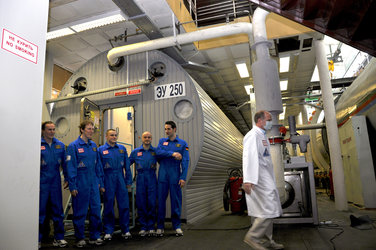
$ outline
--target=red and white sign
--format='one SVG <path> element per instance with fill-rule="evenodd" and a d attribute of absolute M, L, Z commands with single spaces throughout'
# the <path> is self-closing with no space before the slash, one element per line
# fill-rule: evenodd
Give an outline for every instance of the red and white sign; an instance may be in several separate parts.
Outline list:
<path fill-rule="evenodd" d="M 123 91 L 119 92 L 115 92 L 114 96 L 115 94 L 115 97 L 120 96 L 126 96 L 127 95 L 127 91 Z"/>
<path fill-rule="evenodd" d="M 128 94 L 128 95 L 132 95 L 141 94 L 141 88 L 139 87 L 137 88 L 129 89 Z"/>
<path fill-rule="evenodd" d="M 116 92 L 114 94 L 115 97 L 131 95 L 141 94 L 141 87 L 139 86 L 135 86 L 137 87 L 134 87 Z"/>
<path fill-rule="evenodd" d="M 142 156 L 142 152 L 138 152 L 137 155 L 138 156 Z"/>
<path fill-rule="evenodd" d="M 38 54 L 38 46 L 20 37 L 5 29 L 3 29 L 2 35 L 2 39 L 1 48 L 5 50 L 23 58 L 36 64 L 37 64 Z"/>

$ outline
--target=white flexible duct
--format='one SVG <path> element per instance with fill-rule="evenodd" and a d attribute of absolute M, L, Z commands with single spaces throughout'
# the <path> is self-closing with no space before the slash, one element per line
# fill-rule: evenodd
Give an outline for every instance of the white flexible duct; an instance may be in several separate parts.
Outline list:
<path fill-rule="evenodd" d="M 107 58 L 110 65 L 115 65 L 118 57 L 134 54 L 142 52 L 165 48 L 173 46 L 186 44 L 198 41 L 216 38 L 244 33 L 248 35 L 250 43 L 253 41 L 252 32 L 252 24 L 248 23 L 241 22 L 239 23 L 229 24 L 212 28 L 181 34 L 180 35 L 152 40 L 123 46 L 111 49 L 107 54 Z"/>
<path fill-rule="evenodd" d="M 254 87 L 256 99 L 256 110 L 266 110 L 270 112 L 272 116 L 273 122 L 272 130 L 268 134 L 269 137 L 280 136 L 278 120 L 279 114 L 283 111 L 281 94 L 279 84 L 279 75 L 277 63 L 272 59 L 270 57 L 269 52 L 269 48 L 271 44 L 267 39 L 265 19 L 269 13 L 261 8 L 257 8 L 254 13 L 253 18 L 253 30 L 254 44 L 252 47 L 256 52 L 257 59 L 252 65 L 252 73 L 254 81 Z M 276 181 L 276 185 L 278 190 L 281 202 L 285 202 L 286 198 L 284 175 L 284 167 L 282 157 L 282 150 L 280 144 L 275 144 L 270 147 Z"/>

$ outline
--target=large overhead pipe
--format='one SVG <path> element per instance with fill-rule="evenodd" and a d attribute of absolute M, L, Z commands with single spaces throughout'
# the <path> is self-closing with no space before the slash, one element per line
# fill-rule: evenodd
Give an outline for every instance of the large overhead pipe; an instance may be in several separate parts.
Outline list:
<path fill-rule="evenodd" d="M 333 98 L 331 82 L 330 80 L 328 66 L 326 55 L 325 48 L 323 40 L 316 40 L 314 43 L 318 70 L 319 74 L 321 90 L 322 90 L 322 97 L 327 131 L 331 165 L 333 173 L 334 192 L 335 200 L 335 205 L 337 210 L 342 211 L 348 210 L 346 191 L 343 167 L 340 144 L 339 135 L 336 118 L 335 108 Z"/>
<path fill-rule="evenodd" d="M 107 55 L 108 62 L 112 66 L 116 65 L 117 61 L 119 57 L 143 52 L 165 48 L 173 46 L 186 44 L 204 40 L 227 36 L 244 33 L 249 35 L 248 36 L 251 44 L 253 40 L 252 33 L 252 24 L 248 23 L 240 22 L 206 29 L 182 34 L 174 36 L 152 40 L 123 46 L 114 48 L 109 51 Z"/>
<path fill-rule="evenodd" d="M 252 65 L 252 73 L 253 77 L 256 102 L 256 110 L 266 110 L 270 112 L 272 116 L 273 122 L 272 130 L 268 134 L 269 138 L 273 138 L 280 137 L 279 129 L 280 125 L 278 124 L 279 118 L 279 114 L 283 112 L 281 93 L 279 83 L 279 75 L 277 63 L 272 59 L 270 58 L 269 51 L 271 44 L 267 39 L 265 20 L 269 12 L 257 7 L 254 13 L 253 18 L 253 32 L 254 44 L 251 49 L 255 50 L 257 59 Z M 284 169 L 282 154 L 281 144 L 277 143 L 271 145 L 271 153 L 276 181 L 277 188 L 279 193 L 282 204 L 286 198 L 285 190 Z"/>

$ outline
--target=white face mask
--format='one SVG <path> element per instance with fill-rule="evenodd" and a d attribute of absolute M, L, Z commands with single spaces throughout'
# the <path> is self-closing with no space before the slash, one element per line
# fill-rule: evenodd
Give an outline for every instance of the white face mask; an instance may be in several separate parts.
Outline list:
<path fill-rule="evenodd" d="M 264 127 L 265 130 L 270 130 L 272 127 L 272 121 L 266 121 L 266 125 Z"/>

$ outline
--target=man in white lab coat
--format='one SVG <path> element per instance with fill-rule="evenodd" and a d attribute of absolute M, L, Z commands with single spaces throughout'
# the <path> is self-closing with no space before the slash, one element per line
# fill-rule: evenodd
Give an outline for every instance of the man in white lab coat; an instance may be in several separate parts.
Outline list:
<path fill-rule="evenodd" d="M 284 246 L 275 242 L 272 238 L 273 228 L 273 218 L 279 217 L 282 213 L 281 205 L 276 185 L 272 161 L 270 153 L 270 145 L 266 134 L 266 130 L 270 130 L 272 126 L 272 117 L 270 113 L 262 110 L 257 112 L 254 117 L 256 125 L 245 136 L 243 142 L 243 188 L 246 194 L 246 199 L 248 211 L 248 215 L 255 217 L 251 227 L 245 236 L 243 241 L 255 249 L 283 249 Z"/>

